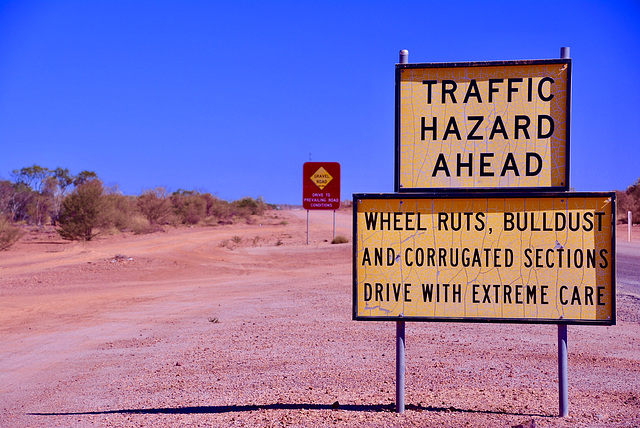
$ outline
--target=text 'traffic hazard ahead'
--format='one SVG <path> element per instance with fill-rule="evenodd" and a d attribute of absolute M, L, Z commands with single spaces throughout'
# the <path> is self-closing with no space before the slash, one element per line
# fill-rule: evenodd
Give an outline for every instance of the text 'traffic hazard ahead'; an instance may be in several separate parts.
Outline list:
<path fill-rule="evenodd" d="M 492 190 L 503 189 L 568 190 L 569 126 L 571 59 L 433 64 L 396 64 L 396 192 L 412 192 L 439 189 Z"/>

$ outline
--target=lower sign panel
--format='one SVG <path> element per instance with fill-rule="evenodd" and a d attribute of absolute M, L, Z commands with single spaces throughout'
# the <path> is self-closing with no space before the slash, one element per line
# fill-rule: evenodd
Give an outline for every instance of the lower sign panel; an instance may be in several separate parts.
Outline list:
<path fill-rule="evenodd" d="M 511 195 L 446 195 L 354 194 L 353 318 L 357 320 L 398 320 L 543 323 L 592 324 L 614 325 L 615 319 L 615 193 L 540 193 L 519 197 Z"/>

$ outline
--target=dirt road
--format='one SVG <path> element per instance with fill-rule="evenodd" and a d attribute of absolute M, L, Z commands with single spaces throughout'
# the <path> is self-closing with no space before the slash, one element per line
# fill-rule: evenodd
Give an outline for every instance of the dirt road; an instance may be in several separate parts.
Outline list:
<path fill-rule="evenodd" d="M 60 241 L 54 234 L 30 236 L 0 256 L 0 427 L 139 426 L 427 426 L 509 427 L 534 423 L 536 427 L 631 427 L 640 425 L 640 301 L 631 295 L 618 295 L 618 324 L 611 327 L 569 326 L 569 418 L 558 418 L 556 326 L 417 323 L 407 324 L 406 413 L 395 414 L 395 324 L 351 321 L 352 243 L 332 245 L 333 213 L 311 212 L 310 243 L 306 245 L 306 211 L 273 212 L 254 224 L 171 230 L 146 236 L 110 236 L 86 244 Z M 351 237 L 351 214 L 337 212 L 336 233 Z"/>

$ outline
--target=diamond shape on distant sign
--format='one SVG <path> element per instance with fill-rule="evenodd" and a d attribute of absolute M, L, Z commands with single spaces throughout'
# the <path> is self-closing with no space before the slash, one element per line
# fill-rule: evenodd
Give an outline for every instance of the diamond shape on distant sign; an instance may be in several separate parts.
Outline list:
<path fill-rule="evenodd" d="M 310 178 L 321 190 L 334 178 L 322 167 L 320 167 Z"/>

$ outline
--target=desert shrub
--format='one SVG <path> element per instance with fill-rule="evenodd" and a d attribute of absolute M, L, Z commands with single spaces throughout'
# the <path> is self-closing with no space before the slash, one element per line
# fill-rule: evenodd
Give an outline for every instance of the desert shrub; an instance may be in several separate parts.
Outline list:
<path fill-rule="evenodd" d="M 18 241 L 23 234 L 22 230 L 17 227 L 13 226 L 4 216 L 0 216 L 0 251 L 5 250 L 9 248 Z"/>
<path fill-rule="evenodd" d="M 60 214 L 59 223 L 60 227 L 56 230 L 63 239 L 72 240 L 84 240 L 89 241 L 95 237 L 98 233 L 96 229 L 103 227 L 108 223 L 108 219 L 105 207 L 102 182 L 96 178 L 85 182 L 79 186 L 63 200 Z"/>
<path fill-rule="evenodd" d="M 103 195 L 106 215 L 110 224 L 119 231 L 129 229 L 131 218 L 136 214 L 134 201 L 131 197 L 116 193 L 112 192 Z"/>
<path fill-rule="evenodd" d="M 212 214 L 211 213 L 213 207 L 216 202 L 216 198 L 212 195 L 209 193 L 205 193 L 200 195 L 202 199 L 205 203 L 205 216 L 209 218 Z"/>
<path fill-rule="evenodd" d="M 339 244 L 348 243 L 349 241 L 350 240 L 346 237 L 341 235 L 338 235 L 334 237 L 331 243 L 334 244 Z"/>
<path fill-rule="evenodd" d="M 140 214 L 135 214 L 128 219 L 128 225 L 127 230 L 128 230 L 137 235 L 151 233 L 157 230 L 149 222 L 146 217 Z"/>
<path fill-rule="evenodd" d="M 216 222 L 221 223 L 227 223 L 232 221 L 233 217 L 233 207 L 226 201 L 216 198 L 211 201 L 211 205 L 207 207 L 207 217 L 214 218 Z"/>
<path fill-rule="evenodd" d="M 245 197 L 232 203 L 236 207 L 238 215 L 242 216 L 251 215 L 261 215 L 265 212 L 268 207 L 267 205 L 261 197 L 256 200 L 250 197 Z"/>
<path fill-rule="evenodd" d="M 200 223 L 207 216 L 207 201 L 202 195 L 197 192 L 180 190 L 171 196 L 171 202 L 175 213 L 179 221 L 184 224 L 194 225 Z"/>
<path fill-rule="evenodd" d="M 265 203 L 261 197 L 256 200 L 250 197 L 245 197 L 231 203 L 232 217 L 235 217 L 243 219 L 248 223 L 253 222 L 252 216 L 261 215 L 268 209 L 268 205 Z"/>
<path fill-rule="evenodd" d="M 237 243 L 234 243 L 232 240 L 226 239 L 220 243 L 220 247 L 225 248 L 229 248 L 227 249 L 233 250 L 237 248 Z"/>
<path fill-rule="evenodd" d="M 171 202 L 167 195 L 166 189 L 162 187 L 157 187 L 159 188 L 145 191 L 142 195 L 137 198 L 137 207 L 140 213 L 146 217 L 150 224 L 156 224 L 160 225 L 173 223 L 174 219 Z"/>

